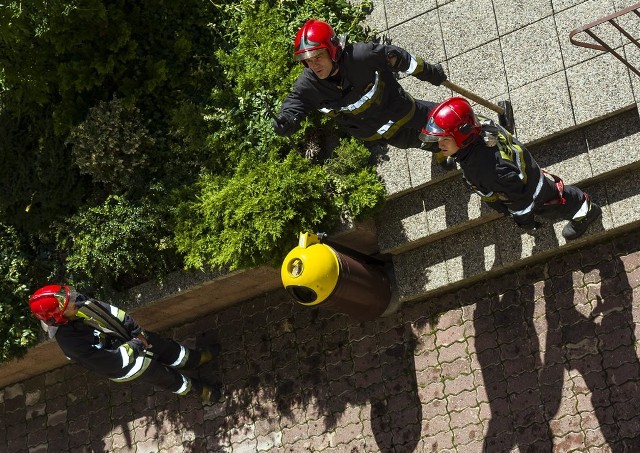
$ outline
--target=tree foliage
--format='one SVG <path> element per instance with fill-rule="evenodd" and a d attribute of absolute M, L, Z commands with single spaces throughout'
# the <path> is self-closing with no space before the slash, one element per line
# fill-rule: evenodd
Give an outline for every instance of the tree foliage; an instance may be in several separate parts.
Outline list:
<path fill-rule="evenodd" d="M 58 248 L 61 255 L 66 255 L 66 267 L 70 278 L 78 285 L 88 287 L 94 286 L 120 289 L 138 284 L 163 274 L 168 270 L 175 268 L 176 260 L 173 254 L 173 245 L 172 236 L 158 208 L 146 199 L 136 202 L 132 202 L 121 196 L 114 195 L 108 197 L 103 204 L 82 210 L 62 223 L 58 229 Z"/>
<path fill-rule="evenodd" d="M 185 253 L 187 265 L 201 268 L 207 265 L 234 269 L 264 264 L 277 264 L 281 259 L 285 248 L 295 241 L 298 231 L 318 225 L 332 209 L 332 203 L 326 193 L 326 175 L 321 168 L 314 167 L 298 155 L 290 154 L 283 162 L 271 161 L 256 164 L 250 171 L 240 171 L 230 178 L 216 177 L 209 174 L 200 180 L 197 200 L 184 205 L 180 223 L 176 230 L 178 248 Z"/>
<path fill-rule="evenodd" d="M 273 134 L 270 120 L 303 67 L 292 59 L 293 39 L 298 28 L 311 17 L 329 21 L 339 33 L 348 33 L 353 41 L 365 39 L 368 31 L 360 25 L 371 5 L 369 0 L 357 5 L 345 0 L 236 0 L 213 2 L 206 0 L 160 0 L 150 3 L 121 0 L 31 0 L 5 3 L 0 9 L 0 155 L 0 243 L 4 279 L 0 337 L 11 339 L 7 357 L 35 339 L 33 320 L 24 317 L 27 293 L 50 281 L 70 281 L 96 295 L 123 289 L 183 266 L 231 268 L 278 264 L 301 230 L 330 229 L 341 216 L 359 219 L 373 214 L 385 196 L 365 148 L 357 141 L 346 139 L 325 119 L 312 114 L 294 136 L 285 138 Z M 330 159 L 311 162 L 303 157 L 318 143 L 338 144 L 322 150 Z M 326 134 L 332 140 L 316 140 Z"/>
<path fill-rule="evenodd" d="M 135 107 L 126 108 L 121 100 L 116 98 L 109 102 L 100 101 L 97 106 L 90 108 L 85 120 L 71 131 L 67 144 L 71 144 L 75 164 L 81 173 L 90 175 L 94 181 L 106 184 L 110 193 L 121 193 L 133 186 L 137 186 L 151 166 L 150 158 L 155 141 L 144 124 L 139 109 Z"/>
<path fill-rule="evenodd" d="M 0 344 L 0 362 L 23 354 L 29 346 L 35 343 L 36 339 L 37 324 L 30 313 L 27 302 L 28 295 L 27 258 L 21 249 L 19 238 L 14 228 L 0 223 L 0 336 L 3 340 Z"/>

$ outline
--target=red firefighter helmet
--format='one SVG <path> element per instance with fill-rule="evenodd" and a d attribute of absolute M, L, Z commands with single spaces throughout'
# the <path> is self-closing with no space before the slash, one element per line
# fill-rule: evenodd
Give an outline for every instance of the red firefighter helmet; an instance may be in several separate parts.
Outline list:
<path fill-rule="evenodd" d="M 459 148 L 463 148 L 473 142 L 479 135 L 481 131 L 481 126 L 470 104 L 466 99 L 459 97 L 452 97 L 435 106 L 428 115 L 426 125 L 422 130 L 420 136 L 420 140 L 424 142 L 430 142 L 437 141 L 439 137 L 452 137 Z"/>
<path fill-rule="evenodd" d="M 76 293 L 74 289 L 65 285 L 46 285 L 37 290 L 29 299 L 30 308 L 33 314 L 40 320 L 49 325 L 66 324 L 69 320 L 62 315 L 71 301 L 75 301 Z"/>
<path fill-rule="evenodd" d="M 305 60 L 319 54 L 323 49 L 327 50 L 332 61 L 337 62 L 340 56 L 342 49 L 340 42 L 333 29 L 328 23 L 315 19 L 311 19 L 306 22 L 298 31 L 295 38 L 294 47 L 294 58 L 302 63 L 306 66 Z"/>

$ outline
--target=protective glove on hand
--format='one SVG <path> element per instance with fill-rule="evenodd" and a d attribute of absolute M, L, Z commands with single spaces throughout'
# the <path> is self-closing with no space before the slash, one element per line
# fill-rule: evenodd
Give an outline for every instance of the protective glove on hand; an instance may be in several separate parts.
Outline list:
<path fill-rule="evenodd" d="M 136 354 L 137 355 L 143 354 L 145 350 L 145 347 L 143 343 L 140 339 L 136 338 L 135 338 L 131 340 L 127 342 L 127 343 Z"/>
<path fill-rule="evenodd" d="M 286 136 L 290 135 L 296 131 L 299 127 L 299 121 L 297 117 L 293 117 L 286 113 L 281 113 L 276 116 L 273 122 L 273 126 L 275 133 L 281 136 Z"/>
<path fill-rule="evenodd" d="M 434 65 L 430 65 L 431 75 L 429 81 L 432 85 L 437 86 L 441 85 L 445 81 L 447 80 L 447 76 L 441 64 L 436 64 Z"/>
<path fill-rule="evenodd" d="M 151 343 L 150 345 L 147 338 L 144 332 L 142 331 L 140 334 L 135 337 L 135 339 L 139 340 L 142 344 L 145 349 L 148 349 L 152 347 Z"/>

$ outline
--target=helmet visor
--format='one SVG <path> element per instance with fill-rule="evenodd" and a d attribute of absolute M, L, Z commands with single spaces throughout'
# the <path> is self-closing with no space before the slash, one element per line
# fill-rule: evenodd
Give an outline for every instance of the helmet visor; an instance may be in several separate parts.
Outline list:
<path fill-rule="evenodd" d="M 318 48 L 311 50 L 303 51 L 294 55 L 295 60 L 301 62 L 308 59 L 315 57 L 322 54 L 328 51 L 324 48 Z"/>
<path fill-rule="evenodd" d="M 430 117 L 426 125 L 422 130 L 418 138 L 423 142 L 437 142 L 440 137 L 447 135 L 445 130 L 439 127 L 435 122 L 434 118 Z"/>
<path fill-rule="evenodd" d="M 46 315 L 43 320 L 48 326 L 53 326 L 66 323 L 67 321 L 63 314 L 66 310 L 69 304 L 75 304 L 77 293 L 73 287 L 67 286 L 62 286 L 54 295 L 54 297 L 58 303 L 58 309 Z"/>
<path fill-rule="evenodd" d="M 54 296 L 58 303 L 58 307 L 60 311 L 62 311 L 66 308 L 67 304 L 67 289 L 65 286 L 61 286 L 59 290 L 54 294 Z"/>

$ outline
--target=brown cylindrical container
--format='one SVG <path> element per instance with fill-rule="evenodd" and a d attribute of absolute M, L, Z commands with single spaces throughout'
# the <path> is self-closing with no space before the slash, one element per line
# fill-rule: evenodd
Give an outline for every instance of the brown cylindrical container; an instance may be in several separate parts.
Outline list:
<path fill-rule="evenodd" d="M 381 265 L 366 263 L 344 253 L 338 252 L 331 247 L 320 242 L 317 236 L 309 233 L 303 233 L 300 238 L 299 245 L 288 254 L 283 263 L 281 270 L 281 277 L 285 288 L 294 299 L 302 305 L 319 307 L 346 314 L 360 321 L 372 320 L 383 314 L 391 300 L 391 285 L 389 277 Z"/>

